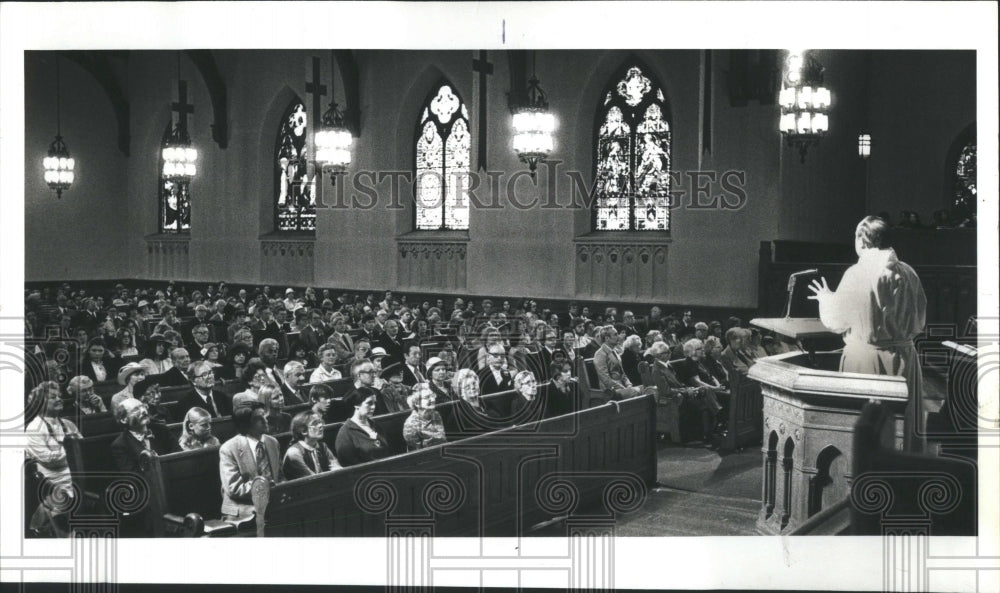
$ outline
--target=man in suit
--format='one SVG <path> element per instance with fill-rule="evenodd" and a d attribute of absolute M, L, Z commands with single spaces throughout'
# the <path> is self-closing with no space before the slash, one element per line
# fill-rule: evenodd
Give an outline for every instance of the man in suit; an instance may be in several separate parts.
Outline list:
<path fill-rule="evenodd" d="M 178 418 L 183 418 L 187 411 L 194 407 L 199 407 L 209 412 L 213 418 L 233 415 L 232 403 L 230 399 L 225 393 L 213 389 L 215 382 L 213 367 L 207 361 L 199 361 L 191 364 L 189 374 L 192 378 L 193 385 L 190 391 L 179 397 L 176 409 Z"/>
<path fill-rule="evenodd" d="M 164 424 L 152 423 L 146 404 L 137 399 L 131 398 L 124 401 L 115 410 L 115 417 L 123 428 L 123 432 L 110 444 L 110 452 L 116 468 L 120 471 L 135 474 L 141 474 L 140 457 L 144 451 L 154 452 L 160 456 L 180 450 L 177 441 Z M 152 535 L 152 516 L 146 508 L 135 513 L 123 514 L 120 523 L 120 535 L 132 537 L 147 537 Z"/>
<path fill-rule="evenodd" d="M 189 378 L 186 373 L 192 360 L 186 348 L 175 348 L 170 353 L 171 360 L 173 364 L 172 368 L 163 373 L 157 375 L 157 384 L 161 387 L 171 387 L 192 385 Z"/>
<path fill-rule="evenodd" d="M 421 364 L 422 352 L 421 348 L 418 344 L 412 343 L 407 348 L 403 368 L 403 384 L 411 388 L 418 383 L 427 381 L 426 373 Z M 387 368 L 392 365 L 382 363 Z"/>
<path fill-rule="evenodd" d="M 286 402 L 292 405 L 304 403 L 304 398 L 299 395 L 298 390 L 298 386 L 305 382 L 305 368 L 303 364 L 296 360 L 290 360 L 284 365 L 281 375 L 281 381 L 278 385 L 282 392 Z"/>
<path fill-rule="evenodd" d="M 210 341 L 211 331 L 208 325 L 204 323 L 198 323 L 191 330 L 191 339 L 188 343 L 188 350 L 192 360 L 201 360 L 206 356 L 202 352 Z"/>
<path fill-rule="evenodd" d="M 376 320 L 374 314 L 368 313 L 363 314 L 361 321 L 361 329 L 356 340 L 363 338 L 368 340 L 372 344 L 378 343 L 377 342 L 378 335 L 375 330 L 376 326 Z"/>
<path fill-rule="evenodd" d="M 249 517 L 254 511 L 251 493 L 254 481 L 258 478 L 262 478 L 272 483 L 278 483 L 284 481 L 278 441 L 266 433 L 268 427 L 265 407 L 261 404 L 251 404 L 237 409 L 233 417 L 234 425 L 239 434 L 226 441 L 219 449 L 219 468 L 223 494 L 221 511 L 223 520 L 236 520 Z"/>
<path fill-rule="evenodd" d="M 281 370 L 277 365 L 277 360 L 279 352 L 279 345 L 277 340 L 268 338 L 261 341 L 258 347 L 258 356 L 265 366 L 267 377 L 273 384 L 281 386 L 283 382 Z"/>
<path fill-rule="evenodd" d="M 389 413 L 389 407 L 386 402 L 384 396 L 375 386 L 375 382 L 377 375 L 375 364 L 368 360 L 357 360 L 351 366 L 351 375 L 354 381 L 354 389 L 343 397 L 344 402 L 352 401 L 352 395 L 356 392 L 362 392 L 371 396 L 368 390 L 376 395 L 376 406 L 373 415 L 378 416 Z M 349 409 L 348 417 L 353 413 L 353 409 Z"/>
<path fill-rule="evenodd" d="M 399 335 L 399 325 L 397 321 L 393 319 L 388 319 L 384 325 L 384 333 L 379 337 L 377 345 L 385 349 L 387 355 L 387 359 L 383 361 L 383 366 L 387 367 L 392 364 L 403 362 L 405 353 L 404 348 Z"/>
<path fill-rule="evenodd" d="M 502 344 L 493 344 L 486 354 L 486 362 L 489 365 L 482 377 L 479 391 L 484 395 L 488 395 L 492 393 L 499 393 L 502 391 L 508 391 L 514 388 L 514 383 L 511 379 L 510 374 L 503 366 L 506 353 Z"/>
<path fill-rule="evenodd" d="M 139 458 L 142 451 L 152 451 L 162 455 L 179 450 L 177 443 L 165 425 L 151 423 L 147 407 L 141 400 L 130 398 L 123 401 L 114 411 L 116 420 L 122 425 L 123 431 L 111 444 L 111 454 L 117 468 L 125 472 L 140 473 Z"/>
<path fill-rule="evenodd" d="M 310 352 L 315 352 L 326 339 L 326 329 L 324 325 L 322 313 L 319 309 L 313 309 L 309 314 L 309 325 L 304 328 L 300 333 L 299 338 L 300 343 Z"/>
<path fill-rule="evenodd" d="M 624 372 L 620 358 L 614 348 L 618 344 L 619 338 L 618 331 L 612 326 L 603 326 L 599 332 L 602 344 L 593 357 L 593 363 L 601 386 L 612 399 L 624 399 L 632 397 L 638 394 L 639 390 L 633 386 Z"/>
<path fill-rule="evenodd" d="M 623 311 L 622 322 L 625 327 L 626 336 L 633 335 L 639 335 L 639 330 L 636 325 L 636 321 L 634 313 L 629 310 Z"/>
<path fill-rule="evenodd" d="M 346 318 L 340 313 L 332 315 L 330 323 L 333 330 L 327 339 L 327 343 L 331 344 L 334 348 L 336 352 L 336 362 L 341 363 L 349 361 L 353 356 L 354 344 L 351 336 L 347 333 L 348 327 Z"/>

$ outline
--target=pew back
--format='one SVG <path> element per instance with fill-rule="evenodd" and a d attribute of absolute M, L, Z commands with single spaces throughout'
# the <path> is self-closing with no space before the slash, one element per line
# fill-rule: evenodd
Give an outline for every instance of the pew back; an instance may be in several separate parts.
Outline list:
<path fill-rule="evenodd" d="M 272 537 L 331 536 L 392 536 L 394 517 L 422 517 L 433 522 L 434 536 L 507 536 L 524 533 L 537 522 L 561 514 L 573 514 L 603 502 L 610 513 L 635 511 L 644 500 L 646 486 L 656 481 L 656 457 L 653 433 L 653 397 L 646 396 L 478 436 L 328 473 L 274 485 L 266 512 L 265 535 Z M 563 496 L 571 488 L 574 496 Z"/>

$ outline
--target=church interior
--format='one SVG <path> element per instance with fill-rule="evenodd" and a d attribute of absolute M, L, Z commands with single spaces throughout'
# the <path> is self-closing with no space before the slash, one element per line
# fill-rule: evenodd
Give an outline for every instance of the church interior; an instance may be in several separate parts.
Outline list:
<path fill-rule="evenodd" d="M 62 398 L 75 403 L 96 337 L 110 354 L 94 378 L 104 424 L 72 416 L 83 437 L 65 441 L 70 467 L 113 468 L 106 448 L 130 416 L 110 404 L 137 369 L 146 378 L 167 375 L 164 332 L 175 331 L 197 371 L 210 350 L 192 331 L 203 326 L 212 333 L 218 393 L 254 392 L 253 376 L 222 376 L 238 352 L 263 357 L 273 324 L 279 348 L 268 369 L 322 368 L 327 336 L 365 337 L 387 357 L 380 364 L 431 382 L 432 360 L 459 375 L 466 368 L 516 394 L 527 380 L 548 394 L 566 364 L 579 404 L 568 414 L 497 425 L 417 452 L 395 435 L 388 446 L 402 455 L 373 462 L 404 475 L 392 484 L 414 508 L 435 498 L 414 494 L 437 486 L 404 474 L 409 465 L 457 474 L 486 535 L 565 535 L 571 520 L 609 501 L 589 474 L 611 476 L 628 494 L 609 508 L 616 535 L 663 536 L 878 533 L 879 523 L 850 503 L 862 459 L 873 469 L 930 467 L 974 485 L 975 433 L 946 402 L 967 392 L 968 344 L 974 345 L 978 272 L 975 197 L 977 52 L 954 50 L 809 50 L 794 57 L 784 50 L 191 50 L 30 50 L 24 53 L 24 278 L 27 338 L 37 343 L 38 372 L 26 374 L 27 390 L 55 379 Z M 872 383 L 863 397 L 793 396 L 764 380 L 765 360 L 799 349 L 752 319 L 819 318 L 816 306 L 788 283 L 791 274 L 812 269 L 835 285 L 855 261 L 854 229 L 869 214 L 885 219 L 898 258 L 915 269 L 926 295 L 926 332 L 917 339 L 923 366 L 924 405 L 941 434 L 920 456 L 899 451 L 900 382 Z M 371 535 L 388 529 L 390 510 L 349 498 L 366 487 L 365 464 L 341 469 L 358 488 L 342 492 L 317 476 L 270 485 L 267 526 L 219 511 L 218 459 L 225 444 L 205 452 L 136 453 L 135 471 L 151 477 L 151 509 L 123 513 L 135 535 Z M 644 372 L 623 397 L 595 367 L 599 343 L 618 344 L 623 364 L 633 344 L 655 364 L 655 343 L 666 343 L 670 360 L 685 358 L 690 338 L 724 349 L 746 336 L 750 372 L 722 368 L 718 410 L 703 402 L 715 388 L 659 389 Z M 318 415 L 346 426 L 367 356 L 338 350 L 333 405 Z M 928 520 L 935 533 L 975 533 L 967 499 Z M 438 533 L 469 534 L 471 508 L 437 501 Z M 275 375 L 286 406 L 316 412 L 308 380 Z M 436 450 L 474 457 L 495 488 L 478 490 L 459 462 Z M 24 518 L 37 535 L 64 530 L 58 511 Z M 560 453 L 522 467 L 512 453 L 547 443 Z M 509 509 L 531 487 L 551 495 L 503 518 L 483 508 Z M 580 500 L 574 507 L 561 498 L 547 472 L 565 471 Z M 838 422 L 836 446 L 814 448 L 808 437 Z M 395 431 L 411 416 L 405 403 L 380 409 Z M 45 170 L 52 157 L 73 160 L 72 178 Z M 190 371 L 173 387 L 160 383 L 163 404 L 171 390 L 201 385 Z M 189 431 L 187 416 L 173 415 L 168 440 Z M 264 512 L 248 483 L 241 507 Z M 808 370 L 836 375 L 839 355 Z M 53 372 L 51 361 L 65 344 L 71 360 Z M 212 418 L 216 436 L 245 434 Z M 802 127 L 803 101 L 814 111 L 811 127 Z M 88 477 L 84 493 L 107 486 Z M 868 397 L 885 402 L 878 411 L 864 405 Z M 470 441 L 493 446 L 471 454 Z"/>

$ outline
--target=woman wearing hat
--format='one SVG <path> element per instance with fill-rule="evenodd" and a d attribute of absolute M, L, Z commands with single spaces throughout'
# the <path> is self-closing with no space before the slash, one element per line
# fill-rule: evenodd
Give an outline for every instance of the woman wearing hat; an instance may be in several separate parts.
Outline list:
<path fill-rule="evenodd" d="M 438 405 L 449 402 L 454 401 L 455 397 L 451 387 L 449 373 L 450 363 L 439 357 L 432 357 L 426 362 L 427 374 L 431 378 L 428 383 L 428 387 L 435 396 L 435 404 Z"/>
<path fill-rule="evenodd" d="M 440 414 L 435 409 L 435 395 L 428 383 L 419 383 L 414 386 L 413 393 L 408 397 L 407 402 L 412 410 L 412 412 L 403 425 L 403 437 L 410 451 L 445 443 L 447 442 L 443 420 Z"/>
<path fill-rule="evenodd" d="M 411 409 L 413 407 L 408 405 L 408 398 L 411 393 L 410 388 L 403 383 L 404 366 L 403 363 L 394 363 L 381 372 L 381 377 L 384 381 L 382 388 L 379 390 L 383 396 L 383 400 L 389 413 L 399 412 Z"/>
<path fill-rule="evenodd" d="M 353 416 L 344 422 L 336 438 L 335 445 L 336 455 L 342 466 L 346 467 L 391 456 L 388 442 L 383 435 L 381 430 L 372 418 L 376 403 L 376 392 L 368 387 L 360 387 L 349 394 L 344 402 L 355 409 Z"/>
<path fill-rule="evenodd" d="M 164 373 L 172 368 L 173 364 L 169 356 L 169 343 L 163 335 L 154 333 L 150 335 L 146 343 L 146 358 L 139 362 L 147 369 L 148 374 L 160 374 Z"/>
<path fill-rule="evenodd" d="M 220 378 L 229 380 L 234 379 L 243 380 L 244 370 L 248 362 L 253 356 L 253 350 L 243 342 L 232 345 L 228 350 L 228 362 L 216 370 L 216 376 Z M 245 380 L 244 383 L 249 383 Z"/>
<path fill-rule="evenodd" d="M 119 406 L 123 400 L 135 397 L 134 392 L 134 386 L 138 383 L 146 378 L 146 371 L 142 364 L 134 362 L 130 362 L 121 368 L 117 375 L 117 380 L 124 388 L 112 396 L 111 401 L 111 406 L 112 410 Z"/>

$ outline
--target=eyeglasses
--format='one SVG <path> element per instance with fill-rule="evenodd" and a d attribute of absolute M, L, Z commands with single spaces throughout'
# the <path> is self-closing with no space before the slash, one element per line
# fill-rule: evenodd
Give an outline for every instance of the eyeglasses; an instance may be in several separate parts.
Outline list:
<path fill-rule="evenodd" d="M 360 370 L 359 369 L 358 374 L 374 374 L 374 369 L 369 369 L 371 370 Z"/>
<path fill-rule="evenodd" d="M 214 377 L 214 371 L 209 371 L 200 375 L 195 375 L 195 378 L 197 378 Z"/>

